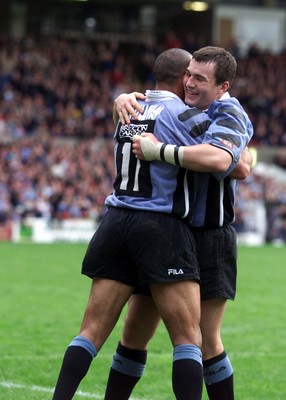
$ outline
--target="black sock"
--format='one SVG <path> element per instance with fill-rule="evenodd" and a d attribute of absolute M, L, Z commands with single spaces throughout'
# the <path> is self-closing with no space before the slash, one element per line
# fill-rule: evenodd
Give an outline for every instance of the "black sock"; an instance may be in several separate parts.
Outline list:
<path fill-rule="evenodd" d="M 129 398 L 135 386 L 140 379 L 144 372 L 147 358 L 147 351 L 130 349 L 124 346 L 119 342 L 116 352 L 113 358 L 113 362 L 110 371 L 104 400 L 125 400 Z"/>
<path fill-rule="evenodd" d="M 233 370 L 229 359 L 226 353 L 224 352 L 219 355 L 213 358 L 203 362 L 204 372 L 204 378 L 209 399 L 212 400 L 234 400 Z"/>
<path fill-rule="evenodd" d="M 177 400 L 190 400 L 188 399 L 196 400 L 200 400 L 202 395 L 203 382 L 202 377 L 202 367 L 197 361 L 189 359 L 185 359 L 173 362 L 173 374 L 172 378 L 173 382 L 173 389 Z"/>
<path fill-rule="evenodd" d="M 93 358 L 89 352 L 85 349 L 81 347 L 75 346 L 69 346 L 66 351 L 58 379 L 53 397 L 53 400 L 70 400 L 74 395 L 76 391 L 79 384 L 86 374 L 89 368 Z"/>
<path fill-rule="evenodd" d="M 173 356 L 173 365 L 172 378 L 173 390 L 177 400 L 201 400 L 203 385 L 203 377 L 201 355 L 201 350 L 197 346 L 190 344 L 182 344 L 174 347 Z"/>

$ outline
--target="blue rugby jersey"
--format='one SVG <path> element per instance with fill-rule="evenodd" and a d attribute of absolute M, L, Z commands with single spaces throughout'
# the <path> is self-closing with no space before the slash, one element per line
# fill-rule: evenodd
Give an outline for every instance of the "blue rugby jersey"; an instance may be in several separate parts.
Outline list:
<path fill-rule="evenodd" d="M 153 132 L 160 141 L 178 145 L 191 145 L 204 142 L 223 147 L 230 152 L 233 158 L 233 169 L 239 157 L 241 151 L 248 141 L 239 139 L 240 132 L 226 129 L 228 139 L 224 141 L 220 138 L 218 133 L 221 129 L 220 125 L 216 125 L 216 120 L 220 123 L 222 113 L 215 114 L 219 104 L 213 107 L 206 113 L 187 106 L 174 93 L 163 91 L 147 91 L 147 100 L 141 103 L 143 107 L 143 114 L 138 115 L 139 120 L 123 126 L 119 123 L 115 132 L 115 154 L 116 176 L 113 193 L 106 200 L 106 205 L 111 206 L 171 213 L 181 218 L 193 219 L 193 210 L 194 196 L 197 197 L 194 185 L 194 177 L 192 173 L 176 166 L 160 162 L 149 162 L 137 160 L 132 152 L 132 136 L 144 132 Z M 208 113 L 214 120 L 211 125 Z M 234 143 L 233 147 L 229 143 Z"/>
<path fill-rule="evenodd" d="M 173 214 L 181 218 L 190 219 L 193 197 L 193 193 L 190 194 L 187 174 L 186 170 L 173 165 L 157 161 L 151 163 L 146 161 L 137 160 L 132 152 L 132 137 L 136 134 L 140 134 L 144 132 L 153 132 L 160 141 L 179 144 L 202 142 L 202 135 L 210 125 L 210 120 L 207 114 L 195 109 L 191 109 L 176 95 L 167 91 L 147 91 L 147 100 L 141 103 L 144 109 L 143 114 L 138 115 L 138 121 L 133 120 L 129 125 L 118 124 L 114 135 L 115 147 L 115 167 L 116 175 L 113 193 L 106 200 L 106 205 L 124 208 L 154 211 Z M 194 129 L 194 138 L 189 134 Z"/>

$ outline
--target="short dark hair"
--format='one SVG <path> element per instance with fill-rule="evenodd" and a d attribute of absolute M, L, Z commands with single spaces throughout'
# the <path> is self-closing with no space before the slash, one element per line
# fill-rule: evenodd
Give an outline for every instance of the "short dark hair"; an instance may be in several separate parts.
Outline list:
<path fill-rule="evenodd" d="M 235 59 L 230 52 L 221 47 L 211 46 L 207 46 L 198 50 L 193 53 L 193 58 L 196 62 L 201 63 L 215 63 L 215 79 L 217 85 L 221 84 L 227 80 L 231 85 L 236 75 L 237 67 L 237 63 Z"/>
<path fill-rule="evenodd" d="M 175 84 L 178 79 L 183 76 L 193 56 L 187 51 L 183 49 L 177 48 L 172 48 L 162 52 L 157 58 L 154 64 L 153 72 L 157 84 L 164 83 L 171 85 Z"/>

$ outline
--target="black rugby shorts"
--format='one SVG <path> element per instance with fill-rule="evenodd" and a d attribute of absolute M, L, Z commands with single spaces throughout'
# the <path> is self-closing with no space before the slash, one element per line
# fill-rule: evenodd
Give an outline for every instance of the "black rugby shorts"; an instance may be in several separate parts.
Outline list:
<path fill-rule="evenodd" d="M 232 300 L 235 298 L 236 291 L 237 269 L 237 234 L 235 230 L 231 225 L 226 227 L 210 230 L 203 230 L 193 231 L 196 244 L 198 260 L 200 266 L 201 288 L 201 299 L 203 300 L 215 298 L 224 298 Z"/>
<path fill-rule="evenodd" d="M 184 280 L 194 280 L 199 281 L 199 268 L 197 260 L 193 235 L 190 229 L 183 221 L 166 214 L 155 212 L 131 210 L 111 207 L 105 216 L 90 242 L 82 264 L 82 273 L 90 277 L 102 277 L 117 280 L 132 286 L 144 285 L 156 282 L 172 282 Z"/>

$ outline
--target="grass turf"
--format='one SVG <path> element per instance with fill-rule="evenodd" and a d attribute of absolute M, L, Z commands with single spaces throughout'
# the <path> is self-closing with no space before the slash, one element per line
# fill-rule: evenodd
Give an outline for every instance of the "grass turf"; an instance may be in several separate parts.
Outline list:
<path fill-rule="evenodd" d="M 51 399 L 53 387 L 57 377 L 64 351 L 72 338 L 78 331 L 90 289 L 90 280 L 80 274 L 81 261 L 86 248 L 85 244 L 61 244 L 45 245 L 0 243 L 1 264 L 0 273 L 0 290 L 1 296 L 0 309 L 1 321 L 0 338 L 0 400 L 42 400 Z M 236 400 L 284 400 L 286 396 L 284 369 L 286 354 L 286 308 L 285 303 L 286 247 L 265 247 L 239 247 L 239 267 L 237 299 L 233 302 L 229 302 L 222 332 L 225 347 L 231 359 L 235 372 Z M 147 368 L 144 376 L 133 392 L 132 400 L 169 400 L 174 399 L 171 387 L 171 344 L 162 323 L 150 345 Z M 103 399 L 104 390 L 113 354 L 120 336 L 122 325 L 122 317 L 114 331 L 93 363 L 87 376 L 81 384 L 75 399 Z M 205 392 L 202 400 L 207 399 Z"/>

